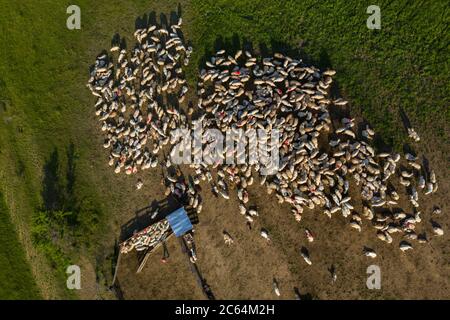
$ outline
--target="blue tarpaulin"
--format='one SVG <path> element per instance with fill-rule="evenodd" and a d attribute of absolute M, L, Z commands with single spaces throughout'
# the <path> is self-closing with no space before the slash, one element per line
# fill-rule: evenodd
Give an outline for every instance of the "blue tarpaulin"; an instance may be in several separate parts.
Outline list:
<path fill-rule="evenodd" d="M 167 216 L 166 217 L 172 230 L 177 237 L 179 237 L 183 235 L 187 232 L 191 230 L 193 227 L 188 216 L 187 217 L 187 213 L 183 207 L 181 207 L 173 212 Z"/>

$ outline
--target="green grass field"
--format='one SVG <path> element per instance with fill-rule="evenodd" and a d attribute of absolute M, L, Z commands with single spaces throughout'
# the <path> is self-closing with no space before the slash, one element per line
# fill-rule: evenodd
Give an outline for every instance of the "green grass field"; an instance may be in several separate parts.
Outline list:
<path fill-rule="evenodd" d="M 194 56 L 188 71 L 189 82 L 195 85 L 195 75 L 204 58 L 220 47 L 234 50 L 242 46 L 265 54 L 274 51 L 286 51 L 322 68 L 337 69 L 336 81 L 339 94 L 351 101 L 351 111 L 369 121 L 386 145 L 399 149 L 406 140 L 399 113 L 402 108 L 419 132 L 432 139 L 436 149 L 448 150 L 450 114 L 449 101 L 449 9 L 446 1 L 381 1 L 376 2 L 381 8 L 382 30 L 369 30 L 366 26 L 366 8 L 372 1 L 254 0 L 134 1 L 102 0 L 97 1 L 81 0 L 76 2 L 82 9 L 82 30 L 69 31 L 66 27 L 68 1 L 45 0 L 39 1 L 26 0 L 4 3 L 0 12 L 1 41 L 0 60 L 0 190 L 4 195 L 9 217 L 2 204 L 0 220 L 1 240 L 17 243 L 12 226 L 16 224 L 20 233 L 32 235 L 23 239 L 23 246 L 35 249 L 48 263 L 50 275 L 35 274 L 38 285 L 45 288 L 43 297 L 75 297 L 64 289 L 64 271 L 67 264 L 85 257 L 102 268 L 105 242 L 99 235 L 107 230 L 113 218 L 108 214 L 114 205 L 101 190 L 96 167 L 104 165 L 104 159 L 95 156 L 96 140 L 91 136 L 97 134 L 90 126 L 93 100 L 85 86 L 88 76 L 88 68 L 100 51 L 107 48 L 116 31 L 130 40 L 136 18 L 154 11 L 158 17 L 161 12 L 168 14 L 181 7 L 186 37 L 192 42 Z M 18 249 L 7 254 L 16 257 L 19 270 L 24 270 L 20 290 L 15 289 L 16 278 L 6 277 L 1 267 L 0 278 L 11 285 L 0 285 L 0 297 L 38 297 L 37 289 L 27 296 L 25 286 L 33 283 L 21 249 L 14 245 Z M 0 267 L 5 263 L 4 252 L 0 251 Z"/>
<path fill-rule="evenodd" d="M 15 227 L 11 222 L 2 196 L 0 192 L 0 241 L 2 245 L 0 251 L 0 299 L 37 299 L 41 298 L 38 288 L 33 277 L 22 246 L 15 232 Z"/>

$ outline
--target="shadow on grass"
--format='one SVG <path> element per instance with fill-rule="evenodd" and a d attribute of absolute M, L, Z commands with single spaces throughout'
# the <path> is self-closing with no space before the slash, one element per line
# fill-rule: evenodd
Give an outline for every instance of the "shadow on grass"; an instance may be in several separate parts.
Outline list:
<path fill-rule="evenodd" d="M 59 175 L 59 156 L 58 152 L 55 148 L 54 150 L 45 164 L 43 169 L 44 173 L 43 183 L 42 196 L 44 202 L 44 206 L 46 210 L 59 210 L 62 204 L 62 199 L 63 195 L 61 183 Z"/>
<path fill-rule="evenodd" d="M 76 167 L 76 150 L 74 144 L 71 142 L 65 150 L 66 154 L 63 158 L 55 147 L 43 167 L 43 174 L 41 195 L 42 199 L 42 205 L 36 209 L 36 220 L 39 216 L 42 217 L 34 222 L 39 224 L 46 223 L 55 235 L 60 235 L 55 238 L 64 239 L 69 242 L 71 246 L 76 247 L 82 244 L 89 248 L 95 242 L 93 239 L 97 234 L 99 223 L 102 213 L 96 201 L 89 196 L 79 197 L 75 191 L 77 178 Z M 39 225 L 34 225 L 34 227 L 39 227 Z"/>
<path fill-rule="evenodd" d="M 66 150 L 67 164 L 65 168 L 65 173 L 61 171 L 60 157 L 57 149 L 55 148 L 50 155 L 43 168 L 42 197 L 45 210 L 53 211 L 58 210 L 65 211 L 74 209 L 76 204 L 74 192 L 74 186 L 76 179 L 75 168 L 76 170 L 75 151 L 75 147 L 73 143 L 70 143 Z M 63 178 L 65 174 L 65 179 Z"/>

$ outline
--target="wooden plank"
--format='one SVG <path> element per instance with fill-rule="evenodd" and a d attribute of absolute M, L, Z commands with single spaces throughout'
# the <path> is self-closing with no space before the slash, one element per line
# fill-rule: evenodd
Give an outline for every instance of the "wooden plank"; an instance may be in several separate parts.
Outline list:
<path fill-rule="evenodd" d="M 120 251 L 120 247 L 119 249 L 119 253 L 115 268 L 114 277 L 113 276 L 112 286 L 114 285 L 117 275 L 120 261 L 121 259 L 122 253 Z"/>
<path fill-rule="evenodd" d="M 144 257 L 141 262 L 136 272 L 136 273 L 140 273 L 145 265 L 147 261 L 151 251 L 152 251 L 151 249 L 147 249 L 147 250 Z M 154 250 L 156 248 L 155 246 Z"/>
<path fill-rule="evenodd" d="M 164 240 L 164 241 L 159 242 L 156 246 L 151 249 L 148 249 L 138 268 L 136 273 L 140 273 L 145 265 L 151 253 L 155 252 L 157 248 L 159 248 L 163 243 L 163 242 L 168 240 L 174 233 L 172 231 Z"/>

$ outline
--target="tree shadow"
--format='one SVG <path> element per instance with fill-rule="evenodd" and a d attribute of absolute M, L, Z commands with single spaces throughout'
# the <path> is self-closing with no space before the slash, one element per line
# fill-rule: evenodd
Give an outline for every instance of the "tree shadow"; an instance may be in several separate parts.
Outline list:
<path fill-rule="evenodd" d="M 73 143 L 71 142 L 67 150 L 67 158 L 66 181 L 66 191 L 68 204 L 67 204 L 69 208 L 73 208 L 75 206 L 74 191 L 74 187 L 76 179 L 76 175 L 75 171 L 76 171 L 75 151 L 75 147 Z"/>
<path fill-rule="evenodd" d="M 74 188 L 76 181 L 76 156 L 75 145 L 71 142 L 66 150 L 66 165 L 63 170 L 61 166 L 61 160 L 57 149 L 55 147 L 43 167 L 43 175 L 41 196 L 43 200 L 43 210 L 52 211 L 69 211 L 76 210 L 77 201 Z"/>
<path fill-rule="evenodd" d="M 18 159 L 17 164 L 15 169 L 17 177 L 23 178 L 25 175 L 25 170 L 26 170 L 24 162 L 20 159 Z M 1 150 L 0 148 L 0 152 L 1 154 Z"/>
<path fill-rule="evenodd" d="M 43 186 L 42 191 L 42 197 L 44 204 L 45 210 L 60 210 L 62 205 L 63 192 L 59 176 L 59 156 L 56 147 L 48 159 L 43 168 L 44 177 L 42 182 Z"/>

